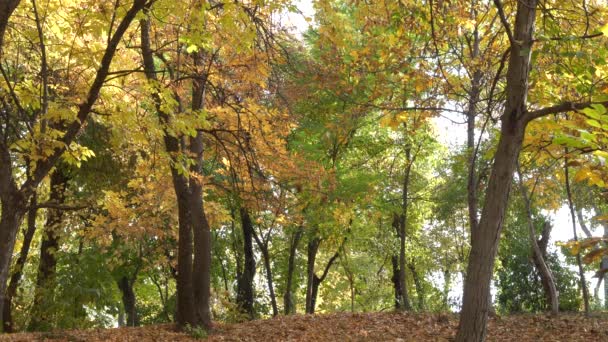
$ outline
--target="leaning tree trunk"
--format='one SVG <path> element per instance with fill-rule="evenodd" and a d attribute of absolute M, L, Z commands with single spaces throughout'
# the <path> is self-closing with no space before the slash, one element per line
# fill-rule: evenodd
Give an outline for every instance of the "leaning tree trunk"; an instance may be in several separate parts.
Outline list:
<path fill-rule="evenodd" d="M 3 318 L 4 306 L 7 281 L 17 232 L 23 220 L 26 210 L 26 201 L 21 197 L 19 193 L 13 193 L 8 195 L 3 195 L 1 206 L 0 221 L 0 327 L 4 327 Z"/>
<path fill-rule="evenodd" d="M 47 211 L 47 220 L 44 228 L 40 250 L 40 257 L 33 306 L 31 310 L 31 320 L 28 327 L 29 331 L 41 331 L 48 330 L 53 326 L 49 316 L 48 307 L 52 304 L 55 285 L 55 281 L 57 260 L 56 254 L 59 248 L 60 229 L 63 222 L 64 211 L 60 209 L 49 209 Z M 50 192 L 49 201 L 55 204 L 61 205 L 65 203 L 65 196 L 67 187 L 68 177 L 61 167 L 58 167 L 52 174 L 50 178 Z"/>
<path fill-rule="evenodd" d="M 36 192 L 30 201 L 30 207 L 27 214 L 27 228 L 24 234 L 22 246 L 17 260 L 16 261 L 13 274 L 11 276 L 4 301 L 3 311 L 2 318 L 3 316 L 4 331 L 9 333 L 14 332 L 14 328 L 12 318 L 12 302 L 17 292 L 18 286 L 23 274 L 23 270 L 25 266 L 31 245 L 32 240 L 36 230 L 37 202 Z M 1 326 L 0 331 L 2 331 Z"/>
<path fill-rule="evenodd" d="M 278 314 L 278 310 L 276 298 L 276 295 L 274 291 L 273 278 L 268 247 L 268 245 L 256 239 L 258 241 L 258 245 L 262 254 L 263 261 L 266 272 L 267 284 L 269 291 L 273 313 L 273 317 L 276 317 Z"/>
<path fill-rule="evenodd" d="M 526 111 L 531 52 L 536 11 L 536 0 L 520 0 L 517 4 L 517 11 L 507 75 L 505 111 L 501 119 L 501 134 L 495 155 L 494 162 L 486 191 L 484 206 L 478 227 L 471 232 L 471 247 L 464 288 L 463 303 L 456 342 L 480 342 L 485 340 L 488 315 L 490 308 L 490 285 L 504 217 L 516 163 L 522 144 L 528 117 Z"/>
<path fill-rule="evenodd" d="M 250 319 L 253 319 L 255 315 L 254 306 L 254 294 L 253 283 L 256 270 L 256 264 L 253 251 L 253 225 L 247 209 L 241 207 L 240 211 L 244 243 L 243 242 L 244 254 L 244 266 L 241 278 L 237 280 L 237 303 L 240 309 L 249 316 Z"/>
<path fill-rule="evenodd" d="M 286 288 L 284 296 L 284 314 L 287 315 L 295 313 L 295 306 L 294 302 L 292 285 L 295 268 L 295 262 L 298 245 L 303 233 L 303 227 L 299 226 L 297 230 L 293 235 L 290 245 L 289 252 L 288 264 L 287 275 Z"/>
<path fill-rule="evenodd" d="M 552 316 L 558 315 L 559 311 L 559 305 L 558 294 L 553 275 L 545 261 L 542 251 L 537 240 L 536 233 L 533 221 L 530 197 L 529 198 L 528 191 L 523 181 L 522 174 L 519 167 L 519 163 L 517 163 L 517 168 L 520 192 L 524 201 L 528 226 L 529 238 L 532 248 L 534 264 L 539 272 L 545 295 L 547 299 L 547 304 L 551 309 Z"/>

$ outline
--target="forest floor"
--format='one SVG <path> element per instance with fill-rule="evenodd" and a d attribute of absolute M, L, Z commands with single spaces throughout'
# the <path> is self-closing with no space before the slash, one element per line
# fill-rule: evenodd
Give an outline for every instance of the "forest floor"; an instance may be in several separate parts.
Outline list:
<path fill-rule="evenodd" d="M 203 338 L 197 340 L 220 341 L 260 341 L 264 342 L 283 341 L 400 341 L 404 342 L 417 341 L 452 341 L 458 325 L 458 316 L 450 314 L 429 314 L 369 313 L 361 314 L 339 313 L 340 314 L 282 316 L 274 319 L 260 320 L 236 324 L 217 324 L 207 339 Z M 608 316 L 586 318 L 580 315 L 564 314 L 557 318 L 553 318 L 543 315 L 521 315 L 493 317 L 489 320 L 488 341 L 608 341 Z M 88 341 L 198 341 L 190 335 L 177 332 L 172 325 L 155 325 L 137 328 L 100 329 L 61 331 L 48 333 L 24 333 L 0 335 L 0 342 L 31 341 Z"/>

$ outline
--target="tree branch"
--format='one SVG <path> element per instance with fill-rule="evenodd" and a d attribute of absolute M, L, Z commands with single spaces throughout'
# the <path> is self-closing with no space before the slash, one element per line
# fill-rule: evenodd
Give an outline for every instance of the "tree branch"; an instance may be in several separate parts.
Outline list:
<path fill-rule="evenodd" d="M 572 102 L 568 101 L 560 104 L 543 108 L 538 110 L 532 111 L 528 111 L 524 114 L 523 119 L 526 124 L 531 121 L 548 115 L 580 110 L 584 109 L 592 105 L 597 104 L 608 106 L 608 101 L 602 101 L 576 102 Z"/>
<path fill-rule="evenodd" d="M 494 0 L 494 3 L 497 8 L 498 13 L 500 18 L 500 20 L 504 27 L 508 37 L 511 44 L 511 45 L 515 44 L 515 40 L 509 24 L 505 14 L 504 11 L 502 4 L 500 0 Z"/>

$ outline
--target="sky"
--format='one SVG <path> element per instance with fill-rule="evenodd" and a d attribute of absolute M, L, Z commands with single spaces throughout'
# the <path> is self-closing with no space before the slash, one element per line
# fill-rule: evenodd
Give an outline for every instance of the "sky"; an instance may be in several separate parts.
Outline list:
<path fill-rule="evenodd" d="M 463 115 L 455 113 L 444 113 L 432 119 L 435 126 L 438 140 L 443 144 L 447 146 L 454 146 L 463 145 L 466 141 L 466 126 Z M 553 224 L 549 249 L 552 250 L 557 250 L 556 242 L 563 241 L 567 241 L 573 239 L 572 220 L 568 207 L 564 205 L 558 211 L 543 213 L 550 218 Z M 314 16 L 314 9 L 312 4 L 312 0 L 296 0 L 294 3 L 301 13 L 287 13 L 284 17 L 286 23 L 293 27 L 293 32 L 301 36 L 308 28 L 310 24 L 306 21 L 306 17 L 311 18 Z M 594 289 L 597 278 L 592 278 L 594 272 L 590 272 L 586 274 L 587 280 L 591 282 L 590 290 Z M 594 236 L 602 236 L 603 232 L 599 227 L 590 227 Z M 577 233 L 580 237 L 582 233 L 577 221 Z M 603 291 L 600 291 L 600 298 L 603 298 Z M 564 256 L 558 253 L 563 262 Z M 571 266 L 573 271 L 577 271 L 575 267 Z"/>

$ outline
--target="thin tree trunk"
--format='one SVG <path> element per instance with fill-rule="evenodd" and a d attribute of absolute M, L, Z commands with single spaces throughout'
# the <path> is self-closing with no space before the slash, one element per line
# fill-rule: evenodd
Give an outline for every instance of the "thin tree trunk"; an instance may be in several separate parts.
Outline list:
<path fill-rule="evenodd" d="M 31 319 L 28 328 L 31 331 L 44 331 L 52 328 L 52 324 L 48 309 L 53 300 L 54 296 L 56 269 L 57 261 L 56 254 L 59 248 L 59 242 L 60 230 L 63 222 L 64 211 L 59 209 L 47 209 L 47 220 L 44 228 L 40 250 L 40 259 L 37 276 L 36 287 L 33 306 L 31 310 Z M 49 201 L 53 203 L 64 204 L 67 187 L 68 178 L 62 167 L 58 167 L 52 174 L 50 178 L 50 192 Z"/>
<path fill-rule="evenodd" d="M 484 207 L 478 227 L 471 232 L 471 247 L 464 288 L 463 303 L 456 342 L 480 342 L 485 341 L 488 315 L 490 308 L 490 285 L 504 218 L 516 162 L 521 148 L 526 125 L 529 118 L 526 114 L 529 75 L 534 26 L 536 15 L 536 0 L 519 0 L 517 4 L 517 11 L 509 62 L 507 73 L 506 100 L 504 113 L 501 119 L 501 134 L 495 155 L 494 162 L 486 191 Z"/>
<path fill-rule="evenodd" d="M 419 312 L 420 311 L 424 311 L 425 309 L 425 294 L 424 287 L 422 283 L 422 280 L 416 269 L 415 265 L 413 263 L 409 263 L 408 266 L 409 269 L 412 274 L 412 276 L 416 290 L 418 303 L 417 303 Z"/>
<path fill-rule="evenodd" d="M 293 278 L 295 270 L 295 262 L 297 250 L 300 241 L 303 233 L 303 227 L 299 226 L 297 230 L 293 235 L 290 245 L 288 263 L 287 275 L 286 290 L 284 296 L 284 314 L 287 315 L 295 313 L 295 306 L 293 292 L 292 288 Z"/>
<path fill-rule="evenodd" d="M 14 328 L 12 318 L 12 302 L 17 291 L 29 253 L 32 240 L 36 230 L 37 202 L 37 196 L 35 192 L 30 201 L 30 207 L 27 214 L 27 228 L 24 234 L 22 246 L 14 268 L 15 270 L 11 276 L 4 301 L 3 313 L 4 325 L 4 331 L 9 333 L 14 332 Z"/>
<path fill-rule="evenodd" d="M 268 246 L 264 244 L 260 245 L 260 251 L 261 249 L 264 264 L 266 271 L 267 285 L 269 289 L 269 293 L 271 301 L 271 304 L 273 312 L 273 317 L 276 317 L 278 314 L 278 310 L 275 292 L 274 291 L 273 279 L 268 248 Z"/>
<path fill-rule="evenodd" d="M 309 314 L 314 313 L 314 307 L 313 298 L 316 298 L 316 293 L 314 290 L 314 285 L 316 276 L 314 271 L 316 258 L 320 242 L 320 238 L 314 237 L 309 242 L 307 248 L 307 280 L 306 299 L 305 312 Z"/>
<path fill-rule="evenodd" d="M 314 238 L 309 244 L 309 252 L 308 254 L 309 258 L 308 263 L 309 285 L 307 289 L 306 308 L 306 314 L 315 314 L 316 301 L 318 296 L 318 290 L 320 285 L 326 278 L 331 267 L 339 256 L 339 252 L 342 248 L 346 240 L 345 238 L 338 250 L 329 260 L 321 276 L 317 276 L 314 270 L 315 261 L 320 242 L 319 238 Z"/>
<path fill-rule="evenodd" d="M 254 293 L 253 284 L 256 268 L 256 264 L 253 251 L 253 225 L 247 209 L 241 207 L 240 211 L 244 243 L 243 242 L 244 254 L 244 268 L 241 277 L 241 279 L 237 280 L 237 302 L 240 308 L 243 312 L 248 314 L 249 318 L 252 319 L 255 317 L 254 305 Z"/>
<path fill-rule="evenodd" d="M 559 314 L 559 300 L 554 278 L 552 273 L 545 261 L 543 253 L 537 240 L 532 214 L 531 204 L 527 189 L 523 181 L 522 175 L 518 162 L 517 165 L 517 170 L 521 195 L 524 201 L 528 226 L 529 238 L 532 248 L 533 257 L 534 263 L 540 275 L 548 307 L 550 306 L 551 314 L 555 316 Z"/>
<path fill-rule="evenodd" d="M 566 147 L 565 149 L 564 166 L 566 195 L 567 196 L 572 222 L 574 241 L 578 241 L 578 238 L 576 228 L 576 218 L 574 204 L 572 199 L 572 195 L 570 187 L 569 173 L 568 164 L 568 150 Z M 579 271 L 580 283 L 583 294 L 584 308 L 585 314 L 589 315 L 590 311 L 589 304 L 589 294 L 587 286 L 585 277 L 584 270 L 581 258 L 580 253 L 576 253 L 576 259 Z"/>

